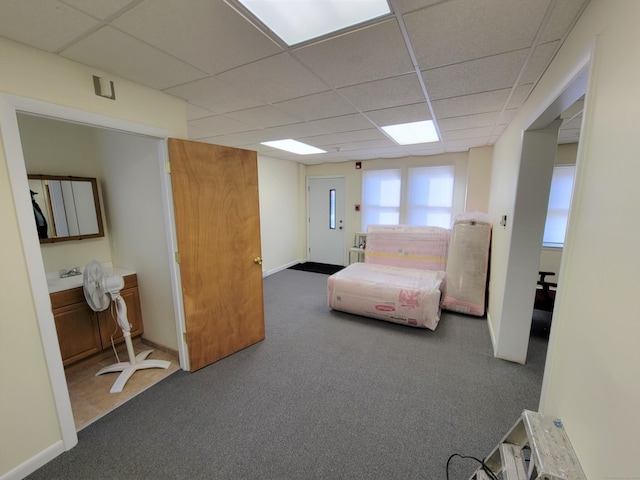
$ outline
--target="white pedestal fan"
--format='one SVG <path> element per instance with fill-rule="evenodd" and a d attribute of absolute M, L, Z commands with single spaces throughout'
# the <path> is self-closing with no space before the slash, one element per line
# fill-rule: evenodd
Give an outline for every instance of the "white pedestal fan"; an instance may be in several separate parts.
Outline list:
<path fill-rule="evenodd" d="M 96 312 L 105 311 L 109 306 L 110 300 L 114 302 L 117 314 L 117 322 L 122 330 L 129 358 L 129 362 L 119 362 L 98 370 L 95 376 L 120 371 L 122 372 L 116 380 L 109 393 L 117 393 L 121 392 L 129 378 L 138 370 L 152 368 L 168 368 L 171 362 L 163 360 L 149 360 L 145 358 L 151 354 L 152 350 L 143 351 L 136 356 L 134 351 L 130 332 L 131 326 L 128 321 L 126 305 L 119 292 L 124 286 L 124 279 L 118 275 L 109 276 L 105 268 L 100 262 L 93 260 L 85 266 L 83 277 L 83 289 L 87 303 Z"/>

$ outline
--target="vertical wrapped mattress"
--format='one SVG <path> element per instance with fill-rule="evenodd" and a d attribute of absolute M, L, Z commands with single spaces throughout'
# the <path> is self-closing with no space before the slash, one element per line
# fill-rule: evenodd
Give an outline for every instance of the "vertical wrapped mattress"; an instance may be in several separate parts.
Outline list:
<path fill-rule="evenodd" d="M 392 266 L 361 263 L 355 263 L 328 277 L 328 304 L 332 309 L 396 323 L 435 330 L 440 318 L 441 283 L 445 275 L 445 271 L 431 271 Z"/>
<path fill-rule="evenodd" d="M 476 212 L 458 215 L 454 220 L 451 236 L 446 267 L 446 291 L 442 303 L 442 309 L 478 316 L 483 316 L 485 312 L 485 304 L 491 229 L 491 224 L 487 214 Z"/>

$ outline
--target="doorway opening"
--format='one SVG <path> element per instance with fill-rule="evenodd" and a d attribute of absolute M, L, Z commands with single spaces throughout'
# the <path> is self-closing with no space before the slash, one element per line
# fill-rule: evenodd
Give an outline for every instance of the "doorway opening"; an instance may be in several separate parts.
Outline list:
<path fill-rule="evenodd" d="M 588 58 L 585 63 L 568 82 L 565 88 L 550 100 L 548 107 L 534 119 L 523 133 L 520 167 L 517 180 L 516 195 L 511 216 L 511 238 L 507 261 L 505 286 L 502 298 L 501 319 L 498 329 L 494 334 L 495 342 L 494 352 L 496 357 L 525 364 L 531 335 L 532 315 L 537 281 L 539 276 L 545 222 L 552 176 L 558 146 L 558 132 L 563 122 L 562 114 L 577 102 L 585 97 L 589 73 Z M 559 275 L 557 288 L 561 289 L 562 279 Z M 560 262 L 558 274 L 563 270 Z"/>
<path fill-rule="evenodd" d="M 171 292 L 166 294 L 175 301 L 166 314 L 171 324 L 160 327 L 170 331 L 178 346 L 181 367 L 185 369 L 180 336 L 176 333 L 181 331 L 179 280 L 174 263 L 169 260 L 175 241 L 171 203 L 171 194 L 164 169 L 166 161 L 166 139 L 173 133 L 157 128 L 37 101 L 13 96 L 0 96 L 0 122 L 9 175 L 17 217 L 39 329 L 62 436 L 63 449 L 68 450 L 77 443 L 76 427 L 72 410 L 53 317 L 42 252 L 38 237 L 33 228 L 33 212 L 28 191 L 27 174 L 18 122 L 18 115 L 45 117 L 51 121 L 65 122 L 92 128 L 97 137 L 96 141 L 109 143 L 109 136 L 119 135 L 120 142 L 111 142 L 111 158 L 122 157 L 129 170 L 142 166 L 131 159 L 137 157 L 139 150 L 129 150 L 136 145 L 145 151 L 145 175 L 124 175 L 114 178 L 112 173 L 105 173 L 104 178 L 110 177 L 118 187 L 115 191 L 110 189 L 106 194 L 113 204 L 130 200 L 148 201 L 143 186 L 126 183 L 136 178 L 154 185 L 156 195 L 152 198 L 155 205 L 154 215 L 163 222 L 160 234 L 153 239 L 158 251 L 164 251 L 163 266 L 170 271 L 162 277 Z M 130 235 L 119 226 L 114 226 L 113 232 L 119 256 L 133 255 L 124 244 L 118 240 Z M 146 295 L 155 297 L 153 290 Z M 105 168 L 109 169 L 109 162 L 105 162 Z"/>

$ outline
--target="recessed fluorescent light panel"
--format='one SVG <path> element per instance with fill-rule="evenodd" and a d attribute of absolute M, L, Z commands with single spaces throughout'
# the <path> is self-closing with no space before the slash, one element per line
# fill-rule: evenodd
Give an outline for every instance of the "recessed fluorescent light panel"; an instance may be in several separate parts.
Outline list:
<path fill-rule="evenodd" d="M 425 120 L 427 121 L 422 121 L 386 126 L 381 128 L 397 143 L 401 145 L 410 145 L 412 144 L 438 142 L 439 138 L 435 126 L 432 120 Z"/>
<path fill-rule="evenodd" d="M 270 141 L 260 143 L 264 145 L 282 150 L 301 155 L 305 155 L 323 153 L 328 153 L 325 151 L 320 149 L 303 143 L 292 139 L 286 139 L 282 140 Z"/>
<path fill-rule="evenodd" d="M 391 13 L 387 0 L 240 0 L 236 0 L 290 46 L 383 16 Z"/>

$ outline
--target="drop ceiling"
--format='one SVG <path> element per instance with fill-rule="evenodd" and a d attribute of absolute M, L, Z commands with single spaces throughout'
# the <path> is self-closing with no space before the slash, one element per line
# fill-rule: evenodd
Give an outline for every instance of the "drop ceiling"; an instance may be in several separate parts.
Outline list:
<path fill-rule="evenodd" d="M 222 0 L 0 0 L 0 36 L 17 41 L 140 83 L 186 101 L 189 139 L 249 149 L 271 156 L 311 164 L 438 154 L 465 151 L 472 147 L 493 145 L 535 86 L 589 1 L 583 0 L 388 0 L 393 14 L 373 22 L 314 41 L 290 47 L 242 13 L 237 7 Z M 441 142 L 403 146 L 397 145 L 380 130 L 384 125 L 433 119 L 440 134 Z M 259 142 L 292 138 L 328 151 L 323 154 L 299 156 L 264 146 Z M 570 143 L 579 140 L 580 103 L 565 115 L 559 143 Z"/>

